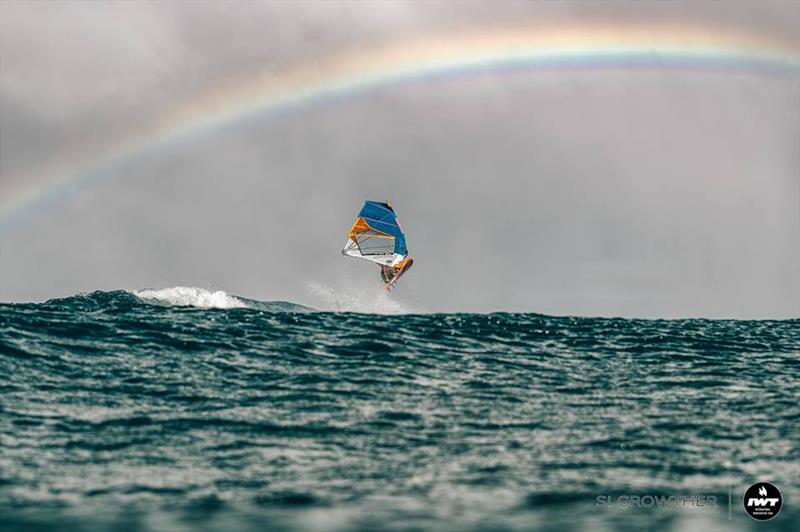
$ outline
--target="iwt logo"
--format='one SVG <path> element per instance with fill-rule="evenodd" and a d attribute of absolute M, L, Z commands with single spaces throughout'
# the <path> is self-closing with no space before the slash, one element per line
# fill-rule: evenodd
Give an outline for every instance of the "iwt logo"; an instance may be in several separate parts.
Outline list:
<path fill-rule="evenodd" d="M 777 487 L 772 484 L 764 482 L 760 482 L 750 486 L 745 492 L 743 501 L 746 512 L 754 519 L 766 521 L 774 518 L 779 513 L 782 506 L 782 497 L 780 492 Z"/>

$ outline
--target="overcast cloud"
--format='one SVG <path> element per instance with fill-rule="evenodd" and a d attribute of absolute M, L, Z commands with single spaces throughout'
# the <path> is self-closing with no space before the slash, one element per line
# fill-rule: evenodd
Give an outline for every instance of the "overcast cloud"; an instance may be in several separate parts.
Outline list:
<path fill-rule="evenodd" d="M 339 256 L 346 232 L 363 199 L 391 199 L 402 221 L 416 266 L 393 296 L 409 308 L 430 311 L 508 310 L 581 315 L 755 317 L 800 317 L 800 81 L 797 77 L 669 71 L 593 71 L 502 74 L 386 87 L 334 102 L 321 102 L 282 114 L 248 120 L 132 157 L 108 171 L 114 174 L 3 231 L 0 243 L 0 300 L 40 300 L 96 289 L 197 286 L 264 300 L 284 299 L 324 307 L 314 282 L 346 295 L 379 284 L 377 267 Z M 524 23 L 685 21 L 700 26 L 738 28 L 799 44 L 800 4 L 793 2 L 466 2 L 288 3 L 248 2 L 1 2 L 0 7 L 0 205 L 62 168 L 95 160 L 181 102 L 237 79 L 317 60 L 336 51 L 439 32 Z"/>

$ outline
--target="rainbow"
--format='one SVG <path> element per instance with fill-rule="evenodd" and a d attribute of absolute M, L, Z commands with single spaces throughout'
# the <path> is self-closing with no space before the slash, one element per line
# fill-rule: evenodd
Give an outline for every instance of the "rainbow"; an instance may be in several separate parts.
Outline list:
<path fill-rule="evenodd" d="M 516 71 L 589 71 L 613 69 L 684 70 L 706 73 L 743 73 L 749 75 L 789 76 L 796 79 L 800 70 L 799 44 L 739 30 L 702 27 L 658 25 L 576 25 L 554 28 L 543 27 L 506 28 L 413 38 L 363 50 L 354 50 L 278 72 L 268 72 L 237 80 L 179 104 L 148 127 L 137 131 L 98 158 L 70 168 L 59 168 L 48 177 L 4 200 L 0 213 L 0 231 L 5 232 L 21 220 L 101 179 L 112 176 L 115 165 L 183 139 L 249 118 L 260 118 L 276 111 L 286 111 L 313 103 L 357 95 L 377 88 L 412 82 L 434 82 L 440 79 Z"/>

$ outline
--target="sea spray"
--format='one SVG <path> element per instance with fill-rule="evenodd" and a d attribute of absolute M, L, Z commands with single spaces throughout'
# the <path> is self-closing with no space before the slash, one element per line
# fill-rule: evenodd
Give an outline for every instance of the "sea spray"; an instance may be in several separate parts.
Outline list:
<path fill-rule="evenodd" d="M 376 284 L 371 284 L 367 286 L 361 286 L 352 283 L 334 287 L 320 282 L 313 282 L 308 284 L 308 291 L 317 303 L 316 308 L 327 311 L 373 314 L 412 314 L 423 313 L 422 308 L 416 308 L 408 304 L 399 301 L 395 294 L 391 293 L 381 286 Z"/>

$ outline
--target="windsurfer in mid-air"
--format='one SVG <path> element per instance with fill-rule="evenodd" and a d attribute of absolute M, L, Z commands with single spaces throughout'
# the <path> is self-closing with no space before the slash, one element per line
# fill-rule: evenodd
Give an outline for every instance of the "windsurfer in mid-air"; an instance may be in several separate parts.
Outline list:
<path fill-rule="evenodd" d="M 391 289 L 402 275 L 412 266 L 413 260 L 408 255 L 405 236 L 400 226 L 393 208 L 388 202 L 366 201 L 363 206 L 349 232 L 347 241 L 341 254 L 370 261 L 378 264 L 381 268 L 381 277 L 387 290 Z"/>
<path fill-rule="evenodd" d="M 413 259 L 407 257 L 400 262 L 397 266 L 393 266 L 381 265 L 381 277 L 388 290 L 401 274 L 406 272 L 413 265 Z"/>

